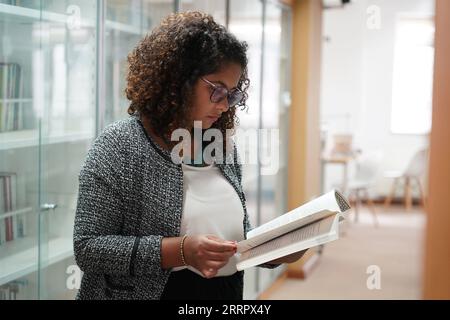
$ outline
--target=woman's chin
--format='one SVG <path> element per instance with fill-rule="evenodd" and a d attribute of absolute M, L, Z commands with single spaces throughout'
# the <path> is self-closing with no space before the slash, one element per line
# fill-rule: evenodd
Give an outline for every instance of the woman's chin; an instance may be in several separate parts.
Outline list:
<path fill-rule="evenodd" d="M 212 126 L 218 119 L 207 118 L 206 120 L 202 121 L 202 128 L 204 129 L 208 129 L 212 127 Z"/>

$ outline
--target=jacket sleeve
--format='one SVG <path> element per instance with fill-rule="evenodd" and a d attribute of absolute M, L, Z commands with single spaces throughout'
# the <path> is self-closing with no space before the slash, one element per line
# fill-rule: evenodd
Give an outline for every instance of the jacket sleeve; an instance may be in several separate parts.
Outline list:
<path fill-rule="evenodd" d="M 147 236 L 141 237 L 120 235 L 123 221 L 123 211 L 122 202 L 114 186 L 108 185 L 104 179 L 89 171 L 82 171 L 80 175 L 80 183 L 74 230 L 74 252 L 76 261 L 82 272 L 101 273 L 120 275 L 139 275 L 149 273 L 162 273 L 160 254 L 162 236 Z"/>
<path fill-rule="evenodd" d="M 74 234 L 74 248 L 75 260 L 82 271 L 92 273 L 103 273 L 115 275 L 139 275 L 151 273 L 160 275 L 164 272 L 161 266 L 161 246 L 162 236 L 129 236 L 121 235 L 122 227 L 125 212 L 121 191 L 120 182 L 115 178 L 114 169 L 120 170 L 120 160 L 111 161 L 111 155 L 108 149 L 108 141 L 104 141 L 101 145 L 94 145 L 89 154 L 79 176 L 79 193 L 75 217 Z"/>

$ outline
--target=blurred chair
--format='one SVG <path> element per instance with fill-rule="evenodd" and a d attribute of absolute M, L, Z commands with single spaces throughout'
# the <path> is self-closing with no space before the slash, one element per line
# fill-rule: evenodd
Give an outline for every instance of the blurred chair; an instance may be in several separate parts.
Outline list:
<path fill-rule="evenodd" d="M 353 136 L 350 134 L 333 134 L 333 144 L 331 148 L 325 148 L 328 150 L 323 150 L 321 157 L 321 170 L 322 174 L 321 187 L 322 192 L 325 192 L 326 174 L 326 165 L 331 164 L 337 164 L 343 166 L 342 177 L 342 184 L 339 186 L 341 191 L 346 194 L 348 181 L 348 169 L 349 165 L 355 158 L 359 154 L 359 150 L 353 148 Z"/>
<path fill-rule="evenodd" d="M 375 183 L 379 169 L 382 156 L 380 152 L 371 152 L 366 154 L 362 153 L 356 160 L 356 168 L 355 173 L 348 183 L 348 196 L 350 201 L 354 202 L 355 222 L 358 222 L 359 209 L 364 198 L 367 202 L 369 209 L 373 216 L 375 227 L 379 225 L 374 205 L 370 196 L 369 190 Z"/>
<path fill-rule="evenodd" d="M 385 206 L 389 207 L 392 201 L 395 196 L 395 192 L 399 181 L 402 180 L 404 181 L 404 198 L 406 210 L 410 210 L 412 207 L 412 182 L 415 181 L 419 189 L 420 197 L 421 204 L 425 207 L 425 198 L 423 186 L 422 187 L 421 179 L 426 172 L 428 164 L 428 148 L 417 151 L 409 162 L 407 167 L 403 172 L 399 171 L 390 171 L 386 172 L 384 176 L 388 178 L 393 178 L 394 180 L 390 194 L 387 197 L 385 201 Z"/>

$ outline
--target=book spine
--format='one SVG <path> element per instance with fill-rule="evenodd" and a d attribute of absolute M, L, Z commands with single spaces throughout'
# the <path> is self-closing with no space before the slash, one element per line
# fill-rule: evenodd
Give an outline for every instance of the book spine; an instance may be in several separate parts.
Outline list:
<path fill-rule="evenodd" d="M 1 102 L 0 109 L 0 132 L 1 132 L 5 131 L 6 111 L 7 106 L 6 105 L 4 101 L 5 98 L 6 100 L 6 65 L 2 63 L 0 63 L 0 104 Z"/>
<path fill-rule="evenodd" d="M 0 220 L 0 245 L 4 244 L 6 241 L 6 230 L 5 219 L 3 218 L 1 219 Z"/>
<path fill-rule="evenodd" d="M 15 202 L 16 197 L 15 186 L 16 183 L 15 174 L 11 174 L 3 176 L 4 186 L 4 209 L 5 213 L 9 213 L 14 211 L 16 207 Z M 17 238 L 17 216 L 10 216 L 5 219 L 6 237 L 6 241 L 11 241 Z"/>
<path fill-rule="evenodd" d="M 0 172 L 0 244 L 22 237 L 26 236 L 26 213 L 14 214 L 12 216 L 4 217 L 9 213 L 14 212 L 25 205 L 24 195 L 17 193 L 20 192 L 25 192 L 25 187 L 23 184 L 23 177 L 20 182 L 16 173 Z M 21 196 L 21 199 L 19 203 L 19 196 Z"/>
<path fill-rule="evenodd" d="M 5 207 L 4 188 L 4 177 L 0 175 L 0 245 L 1 245 L 6 242 L 6 231 L 5 218 L 3 218 L 3 216 L 5 212 Z"/>
<path fill-rule="evenodd" d="M 22 86 L 21 67 L 15 63 L 0 63 L 0 102 L 1 100 L 0 109 L 0 132 L 19 130 L 22 129 L 24 120 L 21 109 Z M 15 99 L 12 102 L 11 99 Z"/>
<path fill-rule="evenodd" d="M 5 212 L 11 212 L 12 210 L 12 204 L 11 183 L 11 176 L 6 176 L 5 179 L 6 183 L 5 187 L 6 193 L 6 198 L 5 196 L 6 202 Z M 12 241 L 14 238 L 14 229 L 12 216 L 5 219 L 7 219 L 7 226 L 8 230 L 7 235 L 7 241 Z"/>
<path fill-rule="evenodd" d="M 26 176 L 24 175 L 17 175 L 16 178 L 17 183 L 16 184 L 16 204 L 17 208 L 25 208 L 27 204 L 26 197 Z M 26 226 L 27 217 L 27 213 L 25 213 L 18 216 L 20 217 L 19 222 L 19 234 L 21 237 L 25 237 L 27 233 Z"/>
<path fill-rule="evenodd" d="M 10 190 L 11 196 L 10 211 L 15 211 L 18 209 L 17 202 L 17 174 L 13 173 L 10 177 L 10 181 L 11 181 L 10 185 L 11 191 Z M 20 234 L 19 231 L 19 226 L 20 220 L 23 215 L 24 214 L 20 214 L 18 215 L 14 215 L 13 218 L 13 239 L 16 239 L 22 236 Z"/>

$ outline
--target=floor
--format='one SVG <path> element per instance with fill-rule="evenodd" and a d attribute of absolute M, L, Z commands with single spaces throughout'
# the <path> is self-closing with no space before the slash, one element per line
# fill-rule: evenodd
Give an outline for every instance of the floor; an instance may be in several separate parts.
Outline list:
<path fill-rule="evenodd" d="M 424 232 L 426 219 L 424 213 L 420 209 L 416 208 L 409 212 L 405 212 L 403 208 L 394 206 L 387 210 L 380 205 L 376 209 L 380 225 L 376 228 L 373 224 L 372 216 L 366 208 L 362 209 L 358 223 L 354 223 L 354 214 L 350 213 L 349 218 L 343 227 L 340 239 L 326 245 L 318 265 L 306 279 L 287 279 L 269 294 L 268 299 L 411 299 L 421 299 L 421 281 Z"/>

